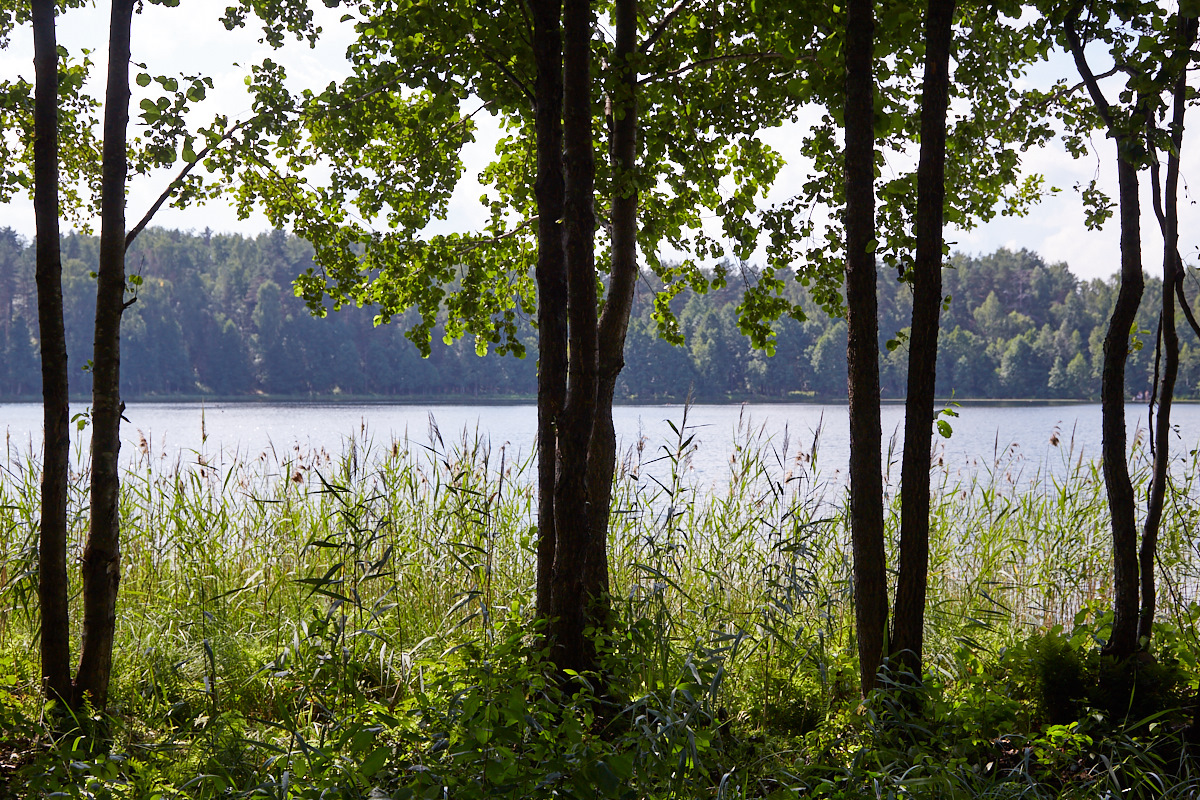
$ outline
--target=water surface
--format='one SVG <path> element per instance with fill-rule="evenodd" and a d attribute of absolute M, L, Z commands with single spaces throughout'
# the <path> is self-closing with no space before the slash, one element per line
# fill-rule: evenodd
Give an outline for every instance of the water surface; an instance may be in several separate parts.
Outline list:
<path fill-rule="evenodd" d="M 496 451 L 503 446 L 508 459 L 528 458 L 534 449 L 537 409 L 532 405 L 438 405 L 370 403 L 258 403 L 133 402 L 128 405 L 122 430 L 124 459 L 148 455 L 161 464 L 194 461 L 201 455 L 211 463 L 266 454 L 280 460 L 293 450 L 341 453 L 351 438 L 380 447 L 402 439 L 439 448 L 479 436 Z M 686 470 L 697 484 L 719 486 L 728 480 L 731 457 L 736 461 L 739 445 L 763 449 L 781 464 L 814 462 L 823 479 L 837 482 L 844 476 L 849 454 L 846 404 L 697 404 L 686 409 L 681 405 L 627 405 L 614 408 L 614 420 L 622 453 L 640 446 L 643 463 L 676 449 L 680 430 L 694 445 Z M 944 417 L 954 428 L 950 439 L 935 436 L 934 458 L 956 475 L 998 470 L 1016 484 L 1063 473 L 1073 464 L 1098 458 L 1100 445 L 1100 406 L 1096 404 L 969 404 L 957 408 L 958 417 Z M 41 451 L 42 407 L 26 404 L 0 404 L 0 428 L 9 461 Z M 885 466 L 893 483 L 898 480 L 904 407 L 886 404 L 882 411 Z M 1182 404 L 1173 408 L 1173 451 L 1181 454 L 1195 448 L 1200 435 L 1200 405 Z M 1146 406 L 1130 404 L 1127 408 L 1129 439 L 1146 441 Z M 77 453 L 86 451 L 86 434 L 72 431 Z M 72 413 L 86 411 L 81 404 Z"/>

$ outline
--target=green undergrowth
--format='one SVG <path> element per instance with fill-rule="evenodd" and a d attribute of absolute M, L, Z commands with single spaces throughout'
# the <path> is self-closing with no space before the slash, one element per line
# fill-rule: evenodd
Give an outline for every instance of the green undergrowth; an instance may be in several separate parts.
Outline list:
<path fill-rule="evenodd" d="M 596 634 L 601 667 L 596 674 L 555 677 L 532 617 L 536 502 L 528 458 L 466 434 L 450 442 L 433 426 L 426 442 L 348 440 L 342 452 L 186 453 L 170 464 L 144 448 L 126 474 L 121 508 L 124 552 L 113 692 L 107 714 L 68 718 L 38 698 L 36 575 L 37 463 L 10 459 L 0 482 L 0 797 L 190 798 L 793 797 L 1195 797 L 1200 784 L 1191 749 L 1198 677 L 1195 461 L 1179 463 L 1160 553 L 1160 618 L 1150 657 L 1120 666 L 1098 654 L 1109 626 L 1107 515 L 1099 469 L 1063 451 L 1061 476 L 1022 476 L 1020 457 L 1000 454 L 990 467 L 966 474 L 936 469 L 925 672 L 920 684 L 883 672 L 886 690 L 863 701 L 858 692 L 844 487 L 819 471 L 819 437 L 806 449 L 743 427 L 724 483 L 704 487 L 688 480 L 695 445 L 685 416 L 663 443 L 637 441 L 624 456 L 616 479 L 612 518 L 613 628 Z M 73 553 L 86 523 L 86 475 L 74 475 L 71 494 Z"/>

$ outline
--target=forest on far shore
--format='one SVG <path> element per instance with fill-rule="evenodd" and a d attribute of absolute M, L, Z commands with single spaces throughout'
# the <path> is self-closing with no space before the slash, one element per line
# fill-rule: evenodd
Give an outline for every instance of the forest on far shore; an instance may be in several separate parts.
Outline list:
<path fill-rule="evenodd" d="M 520 330 L 529 356 L 477 355 L 472 339 L 444 344 L 437 329 L 429 359 L 405 338 L 405 318 L 376 327 L 372 308 L 350 308 L 315 319 L 291 290 L 291 281 L 313 265 L 308 243 L 278 231 L 253 237 L 152 229 L 142 234 L 127 256 L 127 270 L 142 281 L 122 323 L 122 394 L 128 398 L 272 396 L 282 398 L 357 396 L 481 398 L 533 397 L 536 393 L 536 333 L 525 319 Z M 987 256 L 953 255 L 942 277 L 949 300 L 942 311 L 937 374 L 939 396 L 960 398 L 1094 399 L 1098 396 L 1103 335 L 1115 294 L 1113 281 L 1080 281 L 1063 263 L 1048 264 L 1034 252 L 1001 250 Z M 753 349 L 738 329 L 736 309 L 744 280 L 753 280 L 753 268 L 732 271 L 728 288 L 701 295 L 687 290 L 671 303 L 686 341 L 678 347 L 659 338 L 651 315 L 654 286 L 646 278 L 637 289 L 617 398 L 626 401 L 680 400 L 691 390 L 697 399 L 843 399 L 846 395 L 846 323 L 818 309 L 797 282 L 787 288 L 808 312 L 806 321 L 778 320 L 775 355 Z M 40 393 L 33 248 L 10 229 L 0 230 L 0 400 L 35 399 Z M 71 233 L 62 239 L 64 295 L 72 396 L 90 393 L 89 361 L 94 312 L 98 238 Z M 908 360 L 904 334 L 911 316 L 911 288 L 883 268 L 878 279 L 882 393 L 885 398 L 903 398 Z M 1127 371 L 1127 389 L 1133 396 L 1150 388 L 1153 376 L 1156 310 L 1160 305 L 1161 279 L 1148 276 Z M 1177 398 L 1200 397 L 1200 344 L 1187 328 L 1183 329 Z"/>

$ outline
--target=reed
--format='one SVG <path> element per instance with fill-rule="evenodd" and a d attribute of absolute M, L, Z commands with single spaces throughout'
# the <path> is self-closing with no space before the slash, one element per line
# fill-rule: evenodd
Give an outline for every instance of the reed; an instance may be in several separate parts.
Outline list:
<path fill-rule="evenodd" d="M 414 764 L 446 760 L 432 723 L 460 727 L 473 690 L 493 704 L 517 680 L 534 721 L 538 702 L 555 697 L 554 725 L 565 725 L 562 707 L 577 708 L 528 672 L 538 642 L 529 635 L 535 562 L 535 469 L 529 455 L 491 446 L 476 430 L 447 438 L 432 421 L 426 438 L 378 441 L 364 428 L 337 453 L 274 447 L 258 454 L 189 452 L 166 458 L 143 439 L 125 475 L 121 509 L 124 553 L 114 687 L 115 751 L 129 754 L 179 796 L 215 796 L 287 780 L 344 782 L 365 794 L 377 772 L 402 787 Z M 822 474 L 819 440 L 770 439 L 744 418 L 721 486 L 696 486 L 687 468 L 696 446 L 686 411 L 662 439 L 630 442 L 615 477 L 610 545 L 617 626 L 606 652 L 616 653 L 609 678 L 624 702 L 609 713 L 627 719 L 604 769 L 650 794 L 768 795 L 770 786 L 851 787 L 868 772 L 844 734 L 876 735 L 854 696 L 855 656 L 845 489 L 836 475 Z M 1089 630 L 1101 637 L 1110 564 L 1103 482 L 1097 467 L 1059 440 L 1065 470 L 1029 477 L 1021 455 L 1006 450 L 978 470 L 935 467 L 927 644 L 931 687 L 956 712 L 1011 647 L 1038 631 Z M 0 480 L 0 669 L 0 715 L 12 725 L 36 718 L 36 583 L 37 461 L 10 453 Z M 1195 633 L 1199 461 L 1195 451 L 1179 461 L 1161 541 L 1161 616 L 1173 633 L 1171 658 L 1200 652 Z M 94 781 L 97 761 L 59 754 L 26 760 L 43 787 L 70 786 L 71 763 L 86 763 Z M 77 557 L 86 521 L 86 474 L 72 475 L 71 548 Z M 1024 689 L 987 686 L 996 707 L 1030 702 Z M 381 762 L 354 737 L 369 728 L 390 744 Z M 578 753 L 609 746 L 579 726 Z M 508 751 L 525 753 L 538 736 L 525 727 Z M 1144 493 L 1148 463 L 1135 444 L 1135 477 Z M 956 796 L 965 779 L 956 772 L 936 796 Z M 485 776 L 500 750 L 477 745 Z M 890 528 L 898 528 L 898 496 L 890 487 Z M 499 731 L 504 719 L 484 717 L 486 727 Z M 133 781 L 128 765 L 112 773 Z"/>

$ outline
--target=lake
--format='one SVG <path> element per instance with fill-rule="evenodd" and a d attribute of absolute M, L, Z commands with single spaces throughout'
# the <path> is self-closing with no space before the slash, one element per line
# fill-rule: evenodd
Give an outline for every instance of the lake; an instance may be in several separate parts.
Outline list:
<path fill-rule="evenodd" d="M 497 450 L 504 445 L 507 459 L 528 457 L 534 446 L 537 412 L 533 405 L 432 405 L 380 403 L 262 403 L 131 402 L 125 412 L 123 455 L 127 461 L 145 453 L 161 464 L 194 462 L 201 453 L 209 464 L 272 453 L 281 458 L 294 448 L 341 453 L 351 437 L 380 446 L 405 438 L 416 444 L 430 444 L 433 423 L 448 446 L 477 434 Z M 674 447 L 678 440 L 672 424 L 695 439 L 687 470 L 698 486 L 719 485 L 728 480 L 730 460 L 740 446 L 763 442 L 771 459 L 810 461 L 815 449 L 815 464 L 822 479 L 838 483 L 844 479 L 848 457 L 848 416 L 845 404 L 696 404 L 685 410 L 682 405 L 622 405 L 613 411 L 622 453 L 642 443 L 645 462 Z M 1100 406 L 1096 404 L 965 404 L 958 408 L 950 439 L 935 436 L 935 456 L 954 476 L 998 470 L 1012 483 L 1026 483 L 1042 476 L 1063 474 L 1072 464 L 1097 458 L 1100 446 Z M 0 428 L 9 461 L 25 457 L 41 448 L 41 406 L 32 403 L 0 404 Z M 898 482 L 902 440 L 903 405 L 885 405 L 882 416 L 885 453 L 890 482 Z M 1200 404 L 1181 404 L 1172 409 L 1176 432 L 1171 448 L 1177 453 L 1193 450 L 1200 436 Z M 1130 439 L 1146 440 L 1146 405 L 1127 406 Z M 73 430 L 77 452 L 86 452 L 86 440 Z M 73 406 L 72 413 L 85 411 L 85 405 Z"/>

